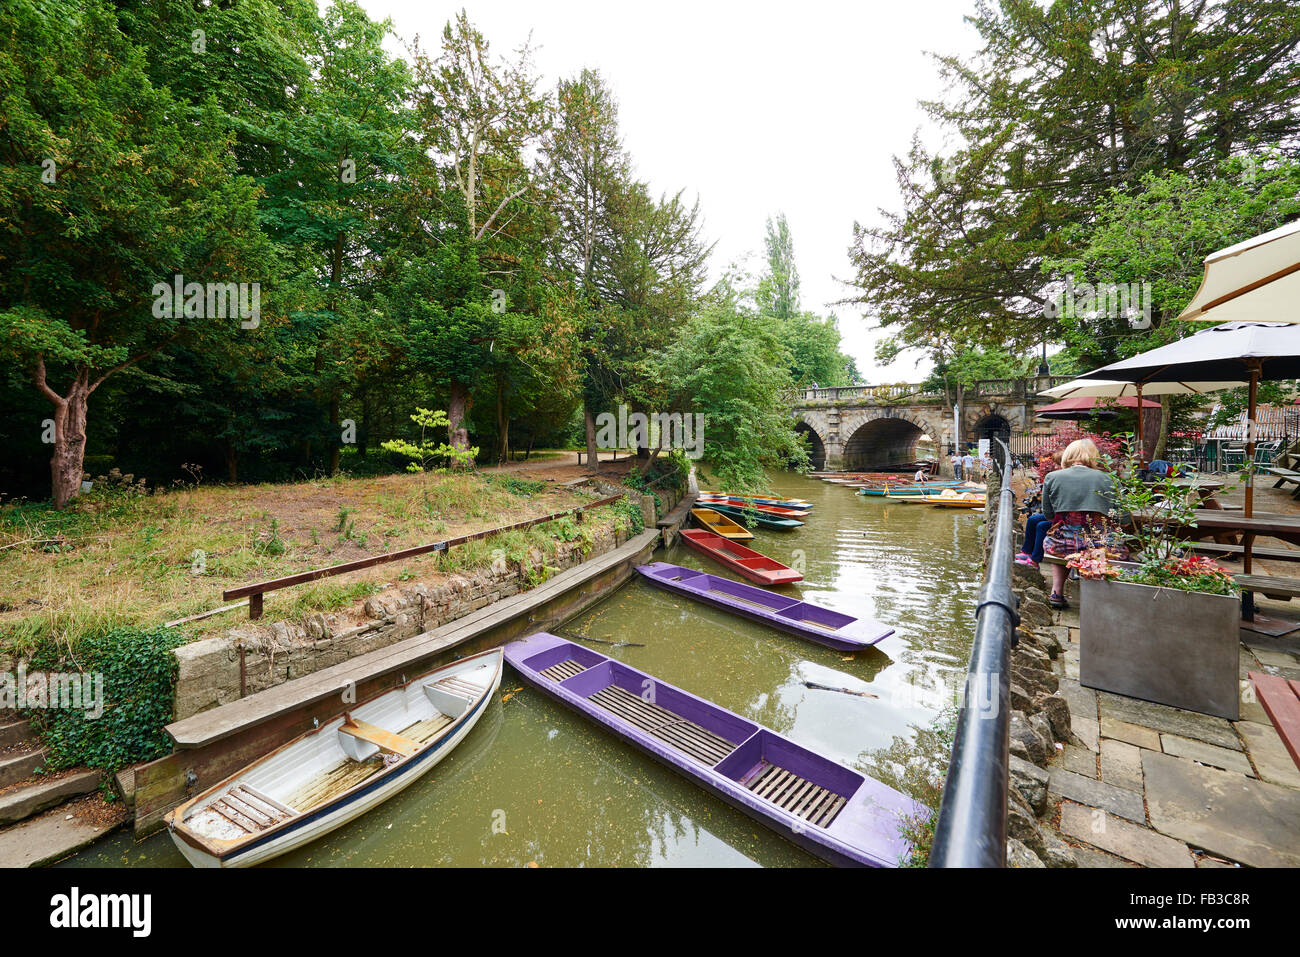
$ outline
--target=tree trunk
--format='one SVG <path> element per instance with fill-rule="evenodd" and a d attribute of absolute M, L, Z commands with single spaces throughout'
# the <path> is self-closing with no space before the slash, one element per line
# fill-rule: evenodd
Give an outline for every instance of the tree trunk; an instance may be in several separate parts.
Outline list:
<path fill-rule="evenodd" d="M 464 423 L 471 402 L 468 388 L 465 384 L 453 379 L 450 384 L 450 393 L 448 407 L 448 420 L 449 444 L 455 449 L 462 451 L 469 449 L 467 428 Z M 457 467 L 473 467 L 472 457 L 457 462 Z"/>
<path fill-rule="evenodd" d="M 1153 459 L 1164 459 L 1170 435 L 1172 414 L 1170 395 L 1162 395 L 1160 400 L 1161 410 L 1159 433 L 1152 455 Z"/>
<path fill-rule="evenodd" d="M 330 421 L 334 431 L 335 437 L 331 444 L 329 463 L 329 473 L 332 477 L 338 473 L 340 464 L 341 440 L 339 390 L 333 390 L 330 397 L 329 412 Z"/>
<path fill-rule="evenodd" d="M 90 389 L 88 370 L 80 370 L 67 395 L 54 405 L 55 438 L 51 464 L 52 498 L 56 508 L 63 509 L 79 492 L 83 474 L 86 438 L 87 402 Z"/>
<path fill-rule="evenodd" d="M 587 455 L 586 471 L 594 475 L 598 470 L 598 451 L 596 443 L 596 434 L 595 417 L 589 405 L 584 399 L 584 415 Z"/>
<path fill-rule="evenodd" d="M 504 396 L 505 386 L 503 377 L 499 375 L 497 382 L 496 411 L 496 418 L 498 437 L 498 463 L 508 463 L 509 453 L 509 423 Z"/>
<path fill-rule="evenodd" d="M 228 481 L 233 484 L 238 481 L 238 455 L 232 441 L 228 439 L 225 444 L 225 454 L 227 469 Z"/>

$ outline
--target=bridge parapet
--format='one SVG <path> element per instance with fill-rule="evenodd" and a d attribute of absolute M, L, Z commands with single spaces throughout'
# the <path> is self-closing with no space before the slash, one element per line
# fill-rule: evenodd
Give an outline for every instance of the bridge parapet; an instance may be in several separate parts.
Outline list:
<path fill-rule="evenodd" d="M 922 403 L 946 401 L 944 393 L 925 389 L 924 383 L 896 383 L 896 384 L 809 388 L 800 391 L 796 397 L 798 402 L 859 402 L 863 403 L 908 401 Z M 1045 377 L 977 380 L 965 393 L 966 398 L 987 397 L 1002 397 L 1018 399 L 1033 399 L 1039 392 L 1064 384 L 1072 379 L 1068 376 L 1049 376 Z"/>

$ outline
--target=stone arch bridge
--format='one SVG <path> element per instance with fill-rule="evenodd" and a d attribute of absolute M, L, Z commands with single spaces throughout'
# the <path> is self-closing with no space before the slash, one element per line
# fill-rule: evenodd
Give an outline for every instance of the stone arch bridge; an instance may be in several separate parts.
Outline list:
<path fill-rule="evenodd" d="M 917 442 L 926 434 L 941 452 L 956 442 L 973 444 L 982 438 L 1028 432 L 1033 426 L 1035 410 L 1053 401 L 1037 397 L 1037 393 L 1070 380 L 1066 377 L 1043 376 L 1031 379 L 983 380 L 964 392 L 960 408 L 961 420 L 960 434 L 954 436 L 955 413 L 942 393 L 926 393 L 919 384 L 804 389 L 795 397 L 796 430 L 808 435 L 815 470 L 861 470 L 915 460 Z"/>

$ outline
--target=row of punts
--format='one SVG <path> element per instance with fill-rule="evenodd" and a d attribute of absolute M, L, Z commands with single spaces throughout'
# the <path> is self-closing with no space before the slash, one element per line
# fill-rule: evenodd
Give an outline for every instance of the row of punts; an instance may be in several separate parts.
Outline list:
<path fill-rule="evenodd" d="M 239 867 L 261 863 L 314 840 L 355 819 L 425 776 L 469 734 L 498 690 L 507 661 L 529 685 L 585 717 L 805 849 L 836 865 L 897 866 L 910 851 L 900 824 L 928 812 L 917 802 L 893 789 L 746 718 L 566 638 L 540 633 L 421 674 L 300 736 L 180 805 L 165 817 L 173 841 L 191 865 L 207 867 Z M 773 590 L 673 564 L 655 562 L 635 569 L 650 585 L 844 653 L 866 650 L 895 632 L 890 627 Z M 802 580 L 802 574 L 736 541 L 754 535 L 726 512 L 728 508 L 761 527 L 783 529 L 803 523 L 762 508 L 809 512 L 811 503 L 711 495 L 709 507 L 690 512 L 702 528 L 681 530 L 685 545 L 762 586 L 783 586 Z"/>

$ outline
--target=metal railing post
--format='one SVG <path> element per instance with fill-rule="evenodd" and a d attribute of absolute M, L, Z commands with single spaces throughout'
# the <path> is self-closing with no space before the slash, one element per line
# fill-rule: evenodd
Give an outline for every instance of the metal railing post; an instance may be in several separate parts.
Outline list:
<path fill-rule="evenodd" d="M 1003 451 L 1002 484 L 986 574 L 977 609 L 974 641 L 968 668 L 965 693 L 958 716 L 952 753 L 929 861 L 931 867 L 1005 867 L 1009 770 L 1009 669 L 1011 648 L 1016 644 L 1017 600 L 1012 589 L 1014 498 L 1011 486 L 1012 466 L 1008 444 L 996 438 Z"/>

